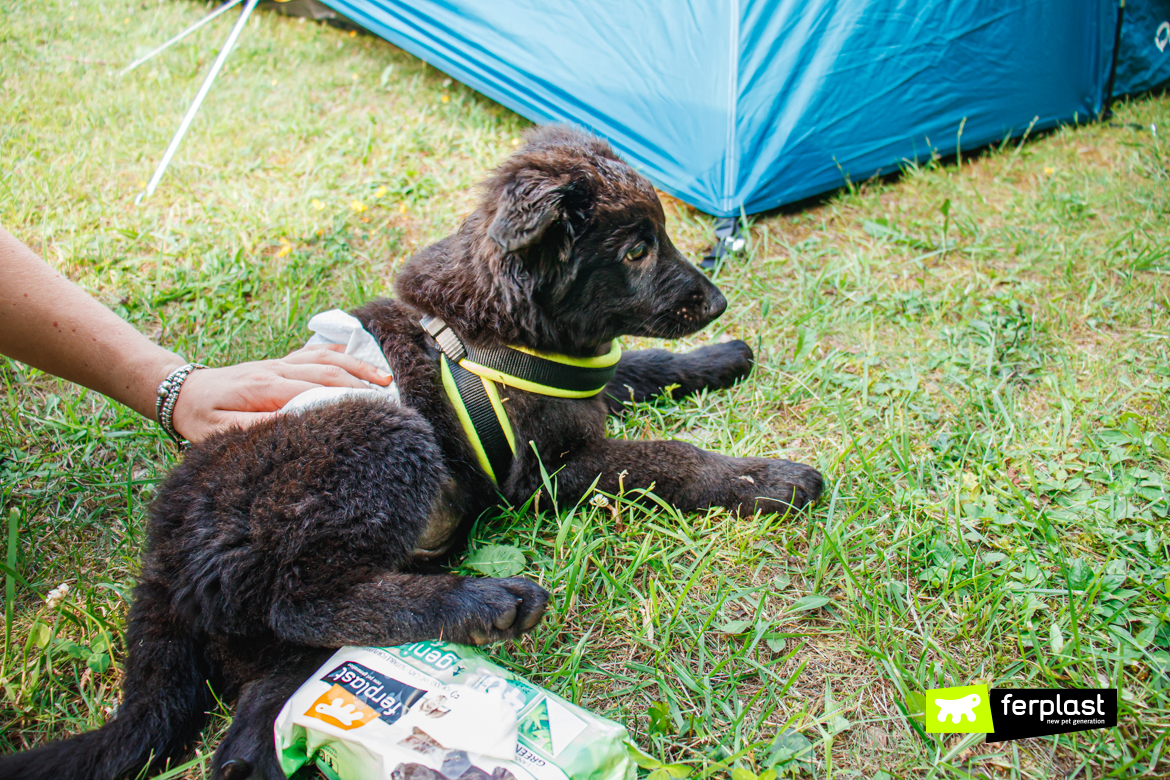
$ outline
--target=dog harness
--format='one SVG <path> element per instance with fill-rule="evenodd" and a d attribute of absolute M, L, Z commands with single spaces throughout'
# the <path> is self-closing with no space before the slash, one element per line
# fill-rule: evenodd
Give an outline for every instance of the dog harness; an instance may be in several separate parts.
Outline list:
<path fill-rule="evenodd" d="M 496 484 L 506 477 L 516 452 L 516 441 L 497 385 L 503 385 L 542 395 L 563 398 L 589 398 L 601 393 L 615 373 L 621 354 L 621 347 L 615 341 L 606 355 L 589 358 L 576 358 L 563 355 L 537 352 L 523 347 L 503 347 L 483 348 L 465 344 L 443 320 L 436 317 L 424 317 L 419 324 L 437 341 L 441 351 L 440 368 L 444 387 L 481 466 Z"/>

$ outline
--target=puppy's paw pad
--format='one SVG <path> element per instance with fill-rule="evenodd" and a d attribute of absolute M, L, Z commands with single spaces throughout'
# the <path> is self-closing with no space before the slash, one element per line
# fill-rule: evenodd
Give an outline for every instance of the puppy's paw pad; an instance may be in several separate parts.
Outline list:
<path fill-rule="evenodd" d="M 467 637 L 473 644 L 483 644 L 515 637 L 532 628 L 540 621 L 546 608 L 549 594 L 538 585 L 522 578 L 507 578 L 503 579 L 468 579 L 466 587 L 467 595 L 474 601 L 466 628 Z"/>
<path fill-rule="evenodd" d="M 493 621 L 493 625 L 500 630 L 508 630 L 515 622 L 518 612 L 517 608 L 514 607 L 496 616 Z"/>
<path fill-rule="evenodd" d="M 245 780 L 252 777 L 253 769 L 250 763 L 241 759 L 230 759 L 219 765 L 219 777 L 223 780 Z"/>
<path fill-rule="evenodd" d="M 212 773 L 212 780 L 282 780 L 285 776 L 274 755 L 269 759 L 252 762 L 241 758 L 233 758 L 219 761 L 218 765 Z"/>
<path fill-rule="evenodd" d="M 282 780 L 286 777 L 280 766 L 272 739 L 272 726 L 262 729 L 257 726 L 253 728 L 245 728 L 228 734 L 217 750 L 212 760 L 211 780 Z M 238 713 L 235 725 L 247 720 Z"/>

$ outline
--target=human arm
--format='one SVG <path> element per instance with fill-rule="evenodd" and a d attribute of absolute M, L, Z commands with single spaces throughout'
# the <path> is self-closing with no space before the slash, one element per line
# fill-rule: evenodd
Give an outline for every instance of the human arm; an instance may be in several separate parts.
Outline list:
<path fill-rule="evenodd" d="M 163 378 L 186 361 L 147 338 L 45 262 L 4 229 L 0 227 L 0 353 L 82 385 L 125 404 L 150 420 L 155 420 L 156 390 Z M 233 424 L 246 425 L 278 410 L 296 394 L 320 385 L 364 387 L 360 379 L 386 386 L 392 378 L 370 365 L 343 353 L 340 345 L 299 349 L 283 359 L 259 361 L 193 372 L 184 384 L 172 415 L 176 431 L 193 442 Z"/>

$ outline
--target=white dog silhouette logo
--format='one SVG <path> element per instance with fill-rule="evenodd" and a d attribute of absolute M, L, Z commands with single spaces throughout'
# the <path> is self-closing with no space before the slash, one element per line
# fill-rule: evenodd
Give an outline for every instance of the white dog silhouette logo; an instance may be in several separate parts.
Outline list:
<path fill-rule="evenodd" d="M 334 718 L 342 723 L 347 727 L 351 726 L 356 721 L 361 720 L 366 716 L 353 704 L 345 704 L 343 698 L 334 698 L 330 704 L 322 703 L 316 704 L 315 711 L 320 714 Z"/>
<path fill-rule="evenodd" d="M 964 717 L 974 723 L 976 719 L 974 708 L 980 704 L 983 698 L 978 694 L 971 694 L 964 697 L 953 699 L 935 698 L 934 703 L 939 707 L 938 722 L 945 722 L 948 716 L 952 718 L 952 723 L 957 724 L 961 723 Z"/>

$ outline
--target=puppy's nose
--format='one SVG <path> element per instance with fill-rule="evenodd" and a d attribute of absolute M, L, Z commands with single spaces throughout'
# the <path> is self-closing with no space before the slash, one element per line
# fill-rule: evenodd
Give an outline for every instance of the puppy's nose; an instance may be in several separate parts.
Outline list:
<path fill-rule="evenodd" d="M 707 305 L 707 318 L 714 320 L 724 313 L 727 307 L 727 299 L 720 291 L 716 290 L 710 298 Z"/>

